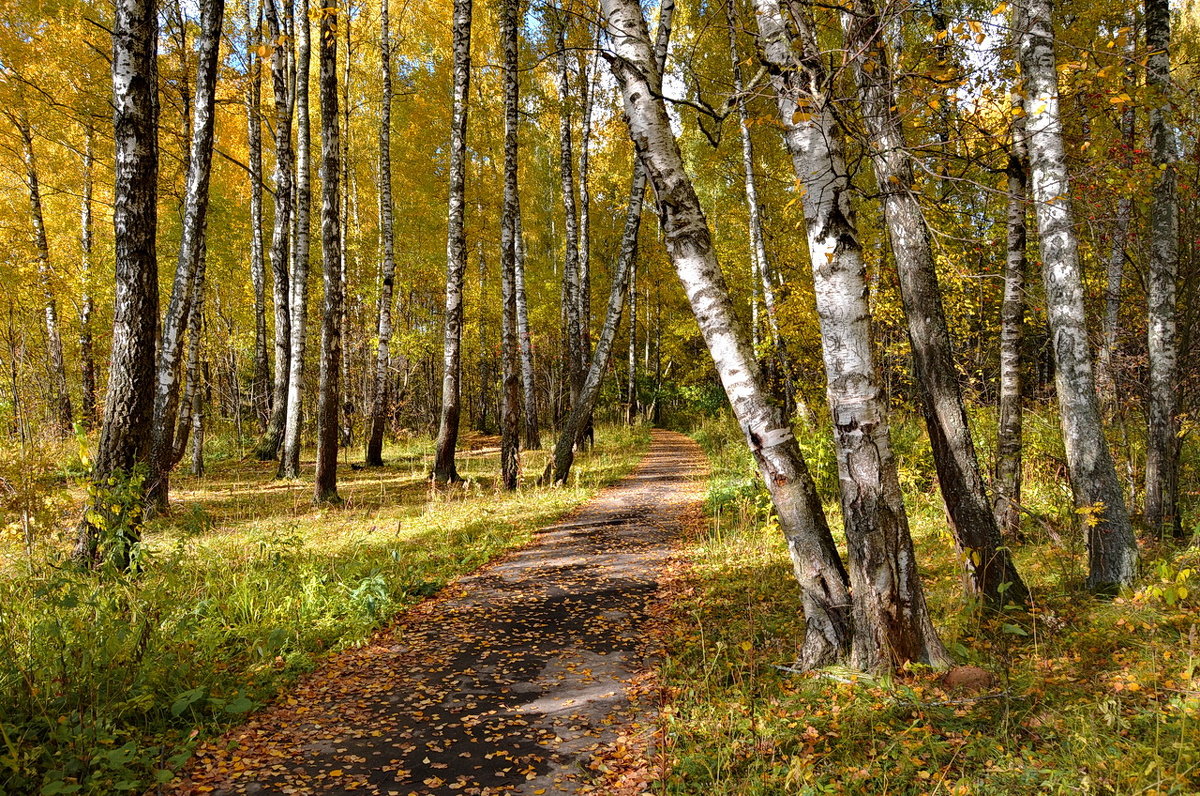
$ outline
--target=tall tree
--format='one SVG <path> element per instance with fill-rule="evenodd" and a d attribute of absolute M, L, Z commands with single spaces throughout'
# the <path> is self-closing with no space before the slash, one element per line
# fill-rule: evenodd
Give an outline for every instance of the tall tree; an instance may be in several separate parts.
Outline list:
<path fill-rule="evenodd" d="M 602 0 L 614 51 L 609 61 L 621 87 L 625 115 L 635 147 L 645 165 L 661 206 L 670 209 L 661 216 L 667 248 L 726 392 L 773 501 L 792 556 L 793 567 L 801 588 L 807 635 L 800 655 L 802 665 L 814 666 L 839 659 L 849 651 L 854 630 L 846 574 L 828 527 L 819 498 L 794 436 L 778 409 L 766 398 L 745 331 L 739 326 L 713 247 L 707 221 L 683 163 L 661 96 L 653 89 L 659 80 L 641 8 L 634 0 Z"/>
<path fill-rule="evenodd" d="M 1107 593 L 1131 582 L 1136 573 L 1137 549 L 1122 493 L 1102 428 L 1087 332 L 1083 290 L 1063 140 L 1050 0 L 1020 0 L 1015 9 L 1018 50 L 1025 83 L 1023 92 L 1033 201 L 1036 213 L 1050 332 L 1053 343 L 1060 417 L 1074 501 L 1087 532 L 1089 552 L 1088 587 Z"/>
<path fill-rule="evenodd" d="M 67 381 L 57 301 L 52 283 L 52 271 L 49 245 L 46 230 L 38 168 L 32 128 L 23 108 L 20 112 L 9 114 L 20 135 L 23 161 L 39 283 L 43 294 L 45 327 L 52 383 L 51 388 L 55 426 L 60 437 L 71 433 L 73 413 Z"/>
<path fill-rule="evenodd" d="M 1021 349 L 1024 336 L 1025 280 L 1027 261 L 1028 162 L 1025 138 L 1025 125 L 1022 116 L 1015 113 L 1011 126 L 1011 140 L 1006 172 L 1007 204 L 1006 249 L 1000 335 L 999 416 L 994 486 L 994 511 L 1000 531 L 1009 539 L 1021 539 L 1020 509 L 1022 478 L 1022 451 L 1023 395 L 1021 372 Z M 1014 96 L 1014 108 L 1018 110 L 1019 97 Z"/>
<path fill-rule="evenodd" d="M 1151 98 L 1150 119 L 1152 158 L 1158 177 L 1153 187 L 1149 221 L 1150 233 L 1150 261 L 1148 271 L 1148 316 L 1147 335 L 1149 362 L 1148 434 L 1145 489 L 1145 517 L 1148 530 L 1160 536 L 1183 536 L 1178 507 L 1178 358 L 1176 288 L 1178 273 L 1178 201 L 1177 146 L 1170 112 L 1172 95 L 1170 56 L 1171 32 L 1169 0 L 1145 0 L 1145 19 L 1147 49 L 1146 82 Z"/>
<path fill-rule="evenodd" d="M 251 402 L 256 415 L 261 416 L 268 407 L 270 383 L 266 334 L 264 237 L 263 226 L 263 160 L 261 99 L 262 77 L 262 60 L 258 53 L 262 45 L 263 0 L 256 4 L 257 12 L 252 12 L 250 0 L 246 0 L 245 7 L 247 22 L 253 32 L 247 38 L 247 81 L 245 97 L 247 130 L 248 165 L 250 184 L 250 274 L 254 297 L 254 339 Z"/>
<path fill-rule="evenodd" d="M 926 607 L 890 441 L 887 406 L 874 361 L 865 263 L 850 199 L 850 177 L 842 153 L 843 133 L 834 111 L 831 82 L 809 21 L 799 12 L 791 14 L 793 42 L 777 0 L 755 0 L 756 16 L 764 60 L 770 68 L 786 144 L 803 193 L 804 213 L 837 454 L 842 510 L 849 554 L 855 630 L 851 659 L 864 670 L 886 669 L 909 661 L 942 662 L 949 659 L 935 632 Z"/>
<path fill-rule="evenodd" d="M 452 482 L 460 480 L 455 464 L 455 457 L 461 409 L 461 343 L 463 316 L 463 280 L 467 258 L 467 250 L 464 223 L 465 203 L 466 149 L 467 119 L 471 60 L 470 47 L 472 0 L 454 0 L 453 21 L 453 87 L 449 179 L 446 290 L 444 326 L 442 397 L 433 478 L 441 482 Z"/>
<path fill-rule="evenodd" d="M 166 510 L 169 493 L 169 474 L 174 465 L 174 435 L 179 396 L 180 366 L 191 308 L 200 284 L 197 275 L 204 247 L 214 135 L 217 73 L 225 0 L 200 0 L 200 29 L 197 41 L 199 55 L 184 207 L 182 236 L 170 300 L 163 322 L 158 354 L 149 466 L 148 507 L 157 511 Z"/>
<path fill-rule="evenodd" d="M 565 325 L 564 354 L 571 406 L 576 406 L 583 385 L 584 365 L 581 349 L 582 333 L 582 312 L 579 252 L 578 209 L 575 190 L 570 74 L 567 46 L 567 18 L 565 9 L 558 8 L 556 12 L 556 35 L 558 79 L 560 179 L 563 200 L 565 245 L 562 276 Z"/>
<path fill-rule="evenodd" d="M 518 214 L 518 127 L 519 118 L 518 0 L 504 0 L 501 21 L 501 34 L 504 57 L 504 188 L 501 227 L 501 282 L 502 316 L 501 354 L 502 362 L 501 421 L 501 480 L 505 490 L 517 489 L 519 477 L 519 419 L 520 405 L 519 364 L 520 353 L 517 332 L 517 300 L 516 289 Z"/>
<path fill-rule="evenodd" d="M 392 298 L 395 275 L 393 209 L 391 179 L 391 125 L 392 83 L 388 9 L 388 0 L 380 0 L 380 54 L 382 75 L 380 129 L 379 134 L 380 233 L 382 249 L 381 283 L 378 304 L 377 335 L 378 339 L 370 421 L 365 459 L 367 466 L 383 465 L 382 454 L 383 439 L 386 423 L 387 396 L 390 371 L 390 342 L 392 331 Z"/>
<path fill-rule="evenodd" d="M 907 323 L 915 374 L 921 386 L 922 404 L 940 487 L 954 536 L 969 576 L 968 586 L 989 604 L 998 607 L 1008 600 L 1024 601 L 1025 588 L 1000 535 L 982 479 L 958 381 L 928 229 L 919 204 L 913 165 L 909 159 L 885 34 L 886 24 L 874 0 L 853 0 L 843 15 L 847 49 L 854 54 L 855 74 L 877 182 L 880 187 L 889 237 L 899 276 L 901 298 Z"/>
<path fill-rule="evenodd" d="M 284 426 L 290 369 L 289 241 L 293 206 L 292 91 L 291 71 L 293 57 L 290 36 L 284 26 L 286 21 L 280 12 L 279 3 L 288 2 L 288 16 L 291 16 L 290 0 L 266 0 L 268 31 L 273 42 L 271 65 L 274 102 L 274 144 L 276 160 L 273 179 L 275 207 L 271 252 L 272 293 L 275 325 L 274 340 L 274 375 L 269 418 L 266 429 L 254 452 L 259 460 L 270 460 L 277 456 Z"/>
<path fill-rule="evenodd" d="M 514 283 L 516 306 L 517 332 L 520 346 L 521 375 L 523 398 L 523 417 L 524 445 L 527 450 L 538 450 L 541 446 L 538 419 L 532 338 L 530 329 L 525 274 L 526 253 L 518 194 L 515 208 L 514 223 L 514 243 L 515 265 Z"/>
<path fill-rule="evenodd" d="M 96 394 L 96 371 L 93 328 L 94 300 L 93 296 L 94 284 L 94 205 L 95 131 L 89 119 L 84 126 L 84 147 L 82 155 L 83 185 L 80 208 L 80 243 L 83 290 L 80 303 L 79 320 L 79 337 L 81 380 L 81 421 L 84 428 L 90 431 L 96 420 L 97 405 Z"/>
<path fill-rule="evenodd" d="M 74 557 L 93 564 L 102 556 L 110 556 L 121 567 L 129 564 L 130 546 L 137 541 L 138 527 L 113 528 L 101 520 L 110 514 L 107 498 L 110 478 L 129 478 L 136 464 L 146 459 L 153 408 L 155 356 L 159 308 L 156 247 L 158 152 L 158 74 L 157 69 L 158 21 L 156 0 L 118 0 L 114 8 L 112 69 L 114 142 L 115 147 L 113 224 L 114 228 L 116 295 L 109 379 L 102 425 L 91 477 L 94 499 L 81 524 Z"/>
<path fill-rule="evenodd" d="M 312 202 L 310 109 L 309 84 L 311 57 L 311 27 L 309 0 L 301 0 L 298 31 L 295 98 L 297 137 L 295 227 L 289 302 L 290 338 L 289 371 L 282 451 L 278 475 L 283 478 L 298 478 L 300 474 L 301 430 L 303 416 L 303 392 L 306 363 L 310 258 L 310 219 Z"/>
<path fill-rule="evenodd" d="M 336 477 L 339 440 L 341 346 L 341 320 L 343 300 L 341 272 L 341 232 L 339 212 L 340 186 L 340 160 L 338 104 L 337 41 L 339 18 L 338 0 L 324 0 L 321 10 L 319 41 L 319 78 L 321 123 L 322 241 L 324 298 L 319 379 L 317 451 L 315 499 L 318 503 L 339 502 Z"/>

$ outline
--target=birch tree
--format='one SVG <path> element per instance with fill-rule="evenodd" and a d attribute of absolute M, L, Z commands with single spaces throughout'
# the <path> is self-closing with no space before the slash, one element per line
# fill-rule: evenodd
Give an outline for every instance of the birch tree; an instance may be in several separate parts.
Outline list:
<path fill-rule="evenodd" d="M 260 414 L 267 407 L 270 378 L 268 361 L 265 298 L 266 279 L 265 274 L 263 222 L 263 159 L 261 98 L 262 76 L 262 60 L 258 53 L 262 45 L 263 0 L 259 0 L 253 13 L 248 0 L 245 4 L 245 12 L 252 34 L 247 37 L 247 84 L 244 102 L 246 107 L 248 166 L 250 185 L 250 274 L 254 297 L 254 339 L 251 402 L 256 413 Z"/>
<path fill-rule="evenodd" d="M 156 0 L 118 0 L 115 5 L 112 58 L 114 165 L 113 212 L 116 294 L 109 378 L 103 419 L 91 476 L 93 500 L 80 525 L 75 558 L 94 565 L 105 555 L 120 566 L 128 566 L 130 549 L 138 537 L 138 527 L 115 529 L 103 522 L 109 510 L 105 499 L 111 478 L 129 479 L 134 467 L 147 455 L 153 409 L 155 354 L 159 311 L 156 242 L 157 223 L 158 129 L 157 64 L 158 10 Z"/>
<path fill-rule="evenodd" d="M 1145 481 L 1145 517 L 1148 530 L 1159 536 L 1183 536 L 1178 509 L 1178 357 L 1176 291 L 1179 257 L 1177 147 L 1171 116 L 1171 69 L 1170 64 L 1171 14 L 1168 0 L 1145 0 L 1145 19 L 1147 51 L 1146 84 L 1151 96 L 1150 120 L 1152 160 L 1158 175 L 1152 190 L 1149 224 L 1150 234 L 1150 261 L 1148 271 L 1148 313 L 1147 336 L 1149 363 L 1148 436 Z"/>
<path fill-rule="evenodd" d="M 318 403 L 315 499 L 317 503 L 341 502 L 337 490 L 337 457 L 339 445 L 341 342 L 341 321 L 343 300 L 341 270 L 340 183 L 340 160 L 337 63 L 337 38 L 339 19 L 338 0 L 325 0 L 322 6 L 319 33 L 319 83 L 321 124 L 322 242 L 324 302 L 323 308 Z"/>
<path fill-rule="evenodd" d="M 501 353 L 502 365 L 501 416 L 501 482 L 506 490 L 516 490 L 519 478 L 519 421 L 520 403 L 519 374 L 519 344 L 517 336 L 516 253 L 518 190 L 518 126 L 519 116 L 518 12 L 519 0 L 504 0 L 501 21 L 501 33 L 504 63 L 504 188 L 501 227 L 501 284 L 502 318 Z"/>
<path fill-rule="evenodd" d="M 81 381 L 81 421 L 84 429 L 91 430 L 95 424 L 97 408 L 93 318 L 94 310 L 93 285 L 94 277 L 94 205 L 95 132 L 90 120 L 84 124 L 84 146 L 82 154 L 83 182 L 80 207 L 80 245 L 83 292 L 80 303 L 79 322 L 79 338 Z"/>
<path fill-rule="evenodd" d="M 921 386 L 922 403 L 939 484 L 954 537 L 968 572 L 969 587 L 995 608 L 1009 600 L 1024 601 L 1025 588 L 1002 542 L 981 475 L 954 364 L 954 354 L 944 313 L 929 233 L 918 201 L 912 164 L 908 155 L 885 34 L 885 23 L 873 0 L 853 0 L 843 15 L 847 49 L 854 54 L 854 69 L 876 180 L 880 188 L 891 247 L 897 267 L 915 374 Z"/>
<path fill-rule="evenodd" d="M 1088 587 L 1106 593 L 1131 582 L 1136 573 L 1137 549 L 1124 498 L 1102 428 L 1088 338 L 1078 251 L 1063 142 L 1050 0 L 1020 0 L 1015 10 L 1019 60 L 1025 79 L 1023 90 L 1030 166 L 1031 192 L 1038 228 L 1049 325 L 1056 367 L 1056 384 L 1067 463 L 1075 503 L 1088 537 L 1089 563 Z"/>
<path fill-rule="evenodd" d="M 564 215 L 564 265 L 562 270 L 565 325 L 565 341 L 564 354 L 571 406 L 575 406 L 578 402 L 584 376 L 582 348 L 582 311 L 579 251 L 578 209 L 575 191 L 573 141 L 571 117 L 571 101 L 570 72 L 567 51 L 567 18 L 565 10 L 557 9 L 558 18 L 556 33 L 558 76 L 560 178 Z"/>
<path fill-rule="evenodd" d="M 466 143 L 471 60 L 470 51 L 472 0 L 454 0 L 452 25 L 453 47 L 453 85 L 449 177 L 446 291 L 443 343 L 443 368 L 441 408 L 434 467 L 432 476 L 438 482 L 454 482 L 460 480 L 455 464 L 455 450 L 458 436 L 461 407 L 461 341 L 463 317 L 463 279 L 468 255 L 464 224 L 465 205 Z"/>
<path fill-rule="evenodd" d="M 524 445 L 527 450 L 539 450 L 541 445 L 537 409 L 537 401 L 532 340 L 528 312 L 528 298 L 526 288 L 525 269 L 526 253 L 518 194 L 514 211 L 513 226 L 515 265 L 514 282 L 516 309 L 517 332 L 520 349 L 521 379 L 523 398 L 523 421 Z"/>

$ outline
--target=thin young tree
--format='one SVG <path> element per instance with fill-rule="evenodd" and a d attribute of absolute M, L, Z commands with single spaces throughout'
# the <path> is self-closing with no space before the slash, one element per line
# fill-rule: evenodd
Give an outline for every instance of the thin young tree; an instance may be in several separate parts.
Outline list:
<path fill-rule="evenodd" d="M 885 33 L 886 21 L 874 0 L 853 0 L 842 15 L 847 49 L 853 54 L 855 73 L 871 156 L 900 283 L 900 289 L 916 377 L 921 386 L 922 404 L 940 487 L 952 531 L 968 573 L 968 587 L 993 607 L 1025 599 L 1026 589 L 1002 541 L 981 474 L 954 363 L 954 353 L 944 313 L 929 232 L 919 202 L 913 165 L 908 153 Z"/>
<path fill-rule="evenodd" d="M 523 399 L 523 419 L 524 445 L 527 450 L 539 450 L 541 446 L 538 417 L 532 337 L 530 328 L 525 275 L 525 265 L 526 255 L 518 194 L 514 211 L 514 239 L 515 271 L 514 280 L 517 320 L 517 331 L 520 347 L 521 376 Z"/>
<path fill-rule="evenodd" d="M 139 523 L 118 529 L 108 526 L 110 478 L 131 479 L 135 465 L 146 460 L 153 409 L 156 340 L 159 309 L 156 247 L 158 178 L 158 10 L 156 0 L 119 0 L 114 4 L 112 69 L 114 144 L 115 148 L 113 208 L 116 296 L 108 387 L 102 424 L 91 476 L 93 500 L 80 525 L 74 558 L 95 566 L 104 555 L 123 568 L 129 564 L 130 546 L 138 540 Z"/>
<path fill-rule="evenodd" d="M 1133 581 L 1137 566 L 1137 547 L 1101 421 L 1087 330 L 1082 280 L 1059 108 L 1058 76 L 1051 18 L 1051 0 L 1020 0 L 1014 10 L 1019 59 L 1025 79 L 1023 92 L 1030 166 L 1031 195 L 1035 208 L 1050 331 L 1054 351 L 1056 383 L 1064 443 L 1074 501 L 1087 534 L 1089 554 L 1088 587 L 1099 592 L 1112 592 Z"/>
<path fill-rule="evenodd" d="M 380 294 L 378 300 L 377 351 L 365 462 L 368 466 L 381 466 L 383 441 L 387 418 L 388 392 L 391 359 L 389 349 L 392 331 L 392 302 L 395 274 L 393 205 L 391 179 L 391 129 L 392 83 L 388 7 L 388 0 L 380 0 L 380 54 L 382 78 L 379 139 L 380 231 L 382 255 Z"/>
<path fill-rule="evenodd" d="M 197 38 L 199 58 L 194 99 L 181 241 L 171 295 L 162 323 L 158 354 L 147 490 L 148 509 L 165 512 L 169 498 L 169 476 L 174 464 L 174 438 L 179 398 L 180 367 L 185 343 L 185 334 L 198 288 L 203 287 L 196 278 L 204 247 L 213 151 L 218 64 L 225 0 L 200 0 L 200 28 Z"/>
<path fill-rule="evenodd" d="M 273 459 L 278 455 L 284 425 L 290 369 L 290 289 L 289 258 L 293 203 L 292 99 L 291 67 L 294 57 L 290 37 L 284 27 L 285 21 L 278 6 L 282 2 L 289 2 L 288 11 L 291 16 L 290 0 L 266 0 L 268 31 L 273 43 L 271 65 L 274 106 L 274 144 L 276 160 L 273 179 L 275 211 L 270 254 L 274 311 L 274 373 L 269 414 L 266 428 L 254 451 L 256 458 L 263 461 Z"/>
<path fill-rule="evenodd" d="M 303 415 L 303 392 L 306 364 L 311 234 L 310 235 L 312 198 L 311 175 L 311 137 L 309 83 L 311 58 L 311 27 L 309 0 L 301 0 L 298 30 L 295 101 L 297 138 L 295 227 L 290 280 L 289 315 L 291 329 L 287 399 L 279 473 L 280 478 L 299 478 L 300 472 L 301 430 Z"/>
<path fill-rule="evenodd" d="M 455 465 L 455 456 L 461 412 L 461 346 L 463 315 L 463 280 L 467 258 L 467 251 L 464 220 L 465 210 L 466 144 L 471 57 L 470 47 L 472 0 L 454 0 L 452 32 L 453 38 L 453 87 L 449 174 L 447 260 L 443 346 L 443 368 L 441 410 L 434 465 L 432 476 L 438 482 L 455 482 L 461 480 Z"/>
<path fill-rule="evenodd" d="M 897 465 L 891 449 L 887 407 L 874 359 L 866 271 L 856 220 L 850 203 L 851 183 L 841 146 L 845 136 L 834 111 L 833 84 L 809 21 L 799 12 L 791 14 L 791 36 L 778 0 L 755 0 L 760 49 L 772 76 L 784 137 L 803 196 L 804 215 L 827 380 L 827 393 L 834 427 L 844 528 L 848 545 L 855 631 L 851 660 L 859 668 L 881 671 L 911 660 L 937 664 L 949 661 L 927 611 L 899 483 Z"/>
<path fill-rule="evenodd" d="M 317 456 L 314 500 L 319 503 L 341 502 L 337 490 L 337 458 L 339 443 L 341 344 L 341 321 L 343 300 L 341 270 L 340 184 L 340 158 L 338 105 L 337 44 L 339 9 L 338 0 L 323 0 L 319 32 L 319 86 L 321 125 L 322 241 L 324 302 L 323 308 L 318 403 Z"/>
<path fill-rule="evenodd" d="M 244 9 L 251 32 L 247 37 L 247 82 L 244 100 L 246 109 L 248 162 L 250 186 L 250 274 L 254 297 L 254 340 L 251 403 L 257 416 L 263 414 L 268 405 L 270 382 L 267 346 L 263 212 L 263 156 L 261 94 L 262 86 L 262 60 L 258 52 L 262 45 L 263 0 L 259 0 L 252 11 L 251 0 L 246 0 Z"/>
<path fill-rule="evenodd" d="M 1149 364 L 1148 440 L 1145 479 L 1145 515 L 1147 530 L 1161 537 L 1184 535 L 1178 509 L 1178 341 L 1177 336 L 1178 220 L 1179 212 L 1176 135 L 1170 114 L 1172 89 L 1170 60 L 1171 26 L 1169 0 L 1145 0 L 1145 20 L 1147 49 L 1146 84 L 1151 96 L 1150 118 L 1152 161 L 1158 176 L 1152 190 L 1149 224 L 1150 238 L 1150 261 L 1148 271 L 1148 314 L 1147 337 Z"/>
<path fill-rule="evenodd" d="M 608 60 L 621 87 L 625 115 L 636 150 L 643 160 L 660 205 L 671 208 L 662 218 L 667 249 L 687 296 L 732 407 L 772 498 L 791 553 L 794 571 L 800 586 L 806 629 L 800 665 L 816 666 L 843 658 L 849 651 L 854 630 L 846 573 L 833 542 L 815 487 L 797 443 L 781 412 L 768 400 L 746 335 L 735 316 L 729 294 L 714 251 L 707 221 L 682 160 L 661 95 L 653 89 L 659 80 L 647 29 L 636 0 L 602 0 L 613 51 Z"/>
<path fill-rule="evenodd" d="M 582 330 L 581 291 L 579 253 L 578 208 L 576 199 L 571 111 L 572 101 L 569 62 L 567 54 L 567 18 L 565 9 L 558 8 L 556 12 L 556 37 L 558 76 L 559 134 L 560 176 L 564 215 L 564 262 L 562 270 L 564 314 L 566 320 L 564 354 L 571 407 L 578 403 L 584 376 L 584 366 L 581 350 Z"/>
<path fill-rule="evenodd" d="M 505 489 L 516 490 L 519 478 L 519 422 L 520 404 L 519 363 L 520 354 L 517 332 L 517 303 L 516 286 L 518 182 L 519 67 L 518 58 L 518 14 L 519 0 L 504 0 L 501 21 L 501 33 L 504 62 L 504 188 L 501 227 L 501 278 L 502 324 L 501 350 L 502 366 L 501 415 L 501 480 Z"/>
<path fill-rule="evenodd" d="M 81 422 L 84 429 L 91 430 L 95 424 L 97 408 L 96 389 L 96 371 L 93 326 L 94 302 L 94 264 L 93 260 L 94 240 L 94 205 L 95 131 L 89 119 L 84 125 L 84 147 L 82 155 L 83 181 L 80 209 L 80 245 L 83 291 L 80 302 L 79 321 L 79 338 L 81 381 Z"/>

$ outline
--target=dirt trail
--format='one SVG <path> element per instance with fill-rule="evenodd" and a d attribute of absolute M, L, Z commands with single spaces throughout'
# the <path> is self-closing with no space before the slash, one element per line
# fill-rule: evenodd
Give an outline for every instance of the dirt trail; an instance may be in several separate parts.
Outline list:
<path fill-rule="evenodd" d="M 556 794 L 588 790 L 587 762 L 642 710 L 628 699 L 628 684 L 645 666 L 644 631 L 650 609 L 685 511 L 694 510 L 702 495 L 703 455 L 694 442 L 679 434 L 656 430 L 647 457 L 630 476 L 605 490 L 559 523 L 540 531 L 531 545 L 457 582 L 358 649 L 334 656 L 281 700 L 200 753 L 186 780 L 177 784 L 174 793 Z"/>

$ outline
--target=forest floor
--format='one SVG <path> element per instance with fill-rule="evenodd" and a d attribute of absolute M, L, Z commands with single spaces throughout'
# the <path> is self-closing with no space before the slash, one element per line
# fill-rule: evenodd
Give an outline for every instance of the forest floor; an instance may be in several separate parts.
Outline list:
<path fill-rule="evenodd" d="M 168 792 L 264 793 L 515 794 L 642 791 L 651 773 L 624 770 L 625 783 L 605 779 L 605 757 L 619 756 L 627 738 L 655 725 L 654 690 L 639 684 L 653 654 L 648 632 L 660 587 L 685 522 L 701 517 L 705 458 L 696 443 L 674 432 L 654 431 L 650 451 L 637 470 L 560 521 L 538 532 L 530 545 L 458 581 L 372 637 L 366 645 L 336 654 L 271 706 L 225 736 L 198 749 L 192 765 Z"/>

